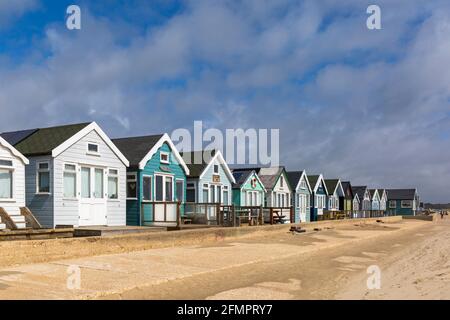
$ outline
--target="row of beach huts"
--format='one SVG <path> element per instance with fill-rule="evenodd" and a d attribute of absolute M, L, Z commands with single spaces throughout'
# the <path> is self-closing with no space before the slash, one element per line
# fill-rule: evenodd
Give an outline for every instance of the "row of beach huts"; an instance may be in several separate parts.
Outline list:
<path fill-rule="evenodd" d="M 116 139 L 110 139 L 96 122 L 0 133 L 0 229 L 25 229 L 34 218 L 41 227 L 54 228 L 60 226 L 148 226 L 173 223 L 229 225 L 275 223 L 296 223 L 329 219 L 369 217 L 389 215 L 415 215 L 419 205 L 419 198 L 416 189 L 389 189 L 354 186 L 351 182 L 302 171 L 286 171 L 285 167 L 229 168 L 221 152 L 212 150 L 183 153 L 178 152 L 168 134 Z"/>

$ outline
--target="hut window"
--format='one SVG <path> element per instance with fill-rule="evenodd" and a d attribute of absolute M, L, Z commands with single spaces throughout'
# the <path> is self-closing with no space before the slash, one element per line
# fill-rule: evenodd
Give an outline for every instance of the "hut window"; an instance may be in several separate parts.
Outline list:
<path fill-rule="evenodd" d="M 401 203 L 401 207 L 404 208 L 412 208 L 412 201 L 410 200 L 402 200 Z"/>
<path fill-rule="evenodd" d="M 143 200 L 146 201 L 151 201 L 152 199 L 152 177 L 150 176 L 144 176 L 143 179 Z"/>
<path fill-rule="evenodd" d="M 396 208 L 396 200 L 390 200 L 389 203 L 389 208 Z"/>
<path fill-rule="evenodd" d="M 160 162 L 165 164 L 169 164 L 169 153 L 165 152 L 161 152 L 160 155 Z"/>
<path fill-rule="evenodd" d="M 180 202 L 183 202 L 184 200 L 184 180 L 177 180 L 176 183 L 176 200 Z"/>
<path fill-rule="evenodd" d="M 3 167 L 11 167 L 12 169 L 13 165 L 13 162 L 10 160 L 4 160 L 0 159 L 0 166 Z"/>
<path fill-rule="evenodd" d="M 165 200 L 168 201 L 173 201 L 173 177 L 166 176 L 165 179 Z"/>
<path fill-rule="evenodd" d="M 137 174 L 135 173 L 130 173 L 132 174 L 127 174 L 127 198 L 130 199 L 137 199 Z"/>
<path fill-rule="evenodd" d="M 171 176 L 155 175 L 155 200 L 158 201 L 166 201 L 170 202 L 174 200 L 173 197 L 173 177 Z"/>
<path fill-rule="evenodd" d="M 99 145 L 94 143 L 88 143 L 87 148 L 87 152 L 90 154 L 98 154 L 99 152 Z"/>
<path fill-rule="evenodd" d="M 306 189 L 306 181 L 304 180 L 302 180 L 300 184 L 300 188 L 302 189 Z"/>
<path fill-rule="evenodd" d="M 38 163 L 37 182 L 37 192 L 40 193 L 50 193 L 50 171 L 49 162 L 40 162 L 42 163 Z"/>
<path fill-rule="evenodd" d="M 284 180 L 282 176 L 280 178 L 280 187 L 283 188 L 284 184 Z"/>
<path fill-rule="evenodd" d="M 118 170 L 116 169 L 110 169 L 108 172 L 108 198 L 111 199 L 118 199 Z"/>
<path fill-rule="evenodd" d="M 13 173 L 12 169 L 0 169 L 0 199 L 12 199 L 13 195 Z"/>
<path fill-rule="evenodd" d="M 188 202 L 196 202 L 196 191 L 195 184 L 193 183 L 187 183 L 186 200 Z"/>
<path fill-rule="evenodd" d="M 76 165 L 72 164 L 65 164 L 64 166 L 63 179 L 63 183 L 64 189 L 63 193 L 65 198 L 76 198 L 77 196 L 76 179 Z"/>
<path fill-rule="evenodd" d="M 223 201 L 224 205 L 228 205 L 229 203 L 229 190 L 228 186 L 223 186 Z"/>
<path fill-rule="evenodd" d="M 155 175 L 155 200 L 158 201 L 163 201 L 163 176 L 161 176 L 157 175 L 156 177 Z"/>
<path fill-rule="evenodd" d="M 202 192 L 203 199 L 203 203 L 208 203 L 209 197 L 209 188 L 208 184 L 203 184 L 203 191 L 202 189 L 203 193 Z"/>
<path fill-rule="evenodd" d="M 214 173 L 217 174 L 219 173 L 219 165 L 214 165 Z"/>

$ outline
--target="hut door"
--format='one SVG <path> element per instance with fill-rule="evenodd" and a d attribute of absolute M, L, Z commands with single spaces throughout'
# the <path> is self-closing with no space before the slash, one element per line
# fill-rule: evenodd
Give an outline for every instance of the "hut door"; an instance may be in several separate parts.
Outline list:
<path fill-rule="evenodd" d="M 106 208 L 105 183 L 105 171 L 103 168 L 87 167 L 81 167 L 81 194 L 79 218 L 79 226 L 107 225 L 106 216 Z"/>

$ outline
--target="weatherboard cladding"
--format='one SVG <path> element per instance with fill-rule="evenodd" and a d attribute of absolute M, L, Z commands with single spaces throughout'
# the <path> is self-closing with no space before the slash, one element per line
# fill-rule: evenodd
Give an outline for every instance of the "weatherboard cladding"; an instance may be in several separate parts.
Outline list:
<path fill-rule="evenodd" d="M 126 167 L 114 152 L 96 131 L 92 130 L 85 136 L 72 145 L 56 157 L 53 161 L 54 186 L 53 190 L 55 219 L 54 225 L 78 225 L 79 219 L 79 200 L 65 199 L 63 195 L 64 186 L 63 178 L 64 164 L 68 163 L 72 163 L 80 165 L 85 164 L 107 169 L 114 169 L 118 170 L 119 179 L 118 192 L 118 199 L 106 200 L 106 221 L 108 226 L 122 226 L 126 224 L 125 217 L 126 196 L 125 189 L 126 185 L 122 182 L 126 180 Z M 86 147 L 88 143 L 96 143 L 99 147 L 99 156 L 86 154 Z M 107 188 L 107 184 L 103 187 Z M 104 189 L 105 194 L 107 189 Z"/>
<path fill-rule="evenodd" d="M 177 161 L 169 145 L 165 142 L 152 156 L 147 162 L 142 170 L 139 168 L 139 164 L 156 144 L 162 139 L 163 133 L 158 135 L 113 139 L 112 141 L 130 162 L 130 166 L 126 172 L 137 174 L 137 189 L 138 199 L 127 199 L 126 203 L 127 211 L 127 225 L 140 225 L 141 221 L 140 217 L 141 205 L 143 202 L 143 176 L 152 176 L 152 199 L 155 199 L 155 190 L 154 186 L 155 180 L 154 174 L 159 173 L 168 174 L 174 176 L 173 187 L 173 196 L 177 195 L 176 184 L 177 179 L 183 181 L 183 202 L 185 202 L 186 192 L 186 176 L 182 166 Z M 143 217 L 145 221 L 151 221 L 153 218 L 152 206 L 148 205 L 144 205 Z M 162 165 L 160 161 L 160 156 L 161 152 L 166 152 L 170 154 L 170 163 Z M 183 206 L 181 206 L 181 212 L 183 215 Z"/>
<path fill-rule="evenodd" d="M 292 192 L 296 195 L 292 197 L 291 203 L 294 207 L 295 215 L 295 221 L 296 223 L 300 222 L 300 208 L 299 203 L 299 199 L 298 195 L 302 194 L 306 195 L 306 214 L 305 221 L 301 221 L 302 222 L 310 222 L 310 216 L 309 212 L 310 208 L 309 203 L 310 205 L 310 195 L 309 188 L 303 189 L 299 188 L 298 190 L 297 188 L 304 171 L 292 171 L 290 172 L 286 172 L 288 179 L 288 183 L 290 184 Z M 305 177 L 306 180 L 306 174 Z"/>

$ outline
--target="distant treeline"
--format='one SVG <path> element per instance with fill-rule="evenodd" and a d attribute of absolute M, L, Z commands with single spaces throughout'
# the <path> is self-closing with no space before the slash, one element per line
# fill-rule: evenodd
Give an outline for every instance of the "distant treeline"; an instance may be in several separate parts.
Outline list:
<path fill-rule="evenodd" d="M 427 209 L 446 209 L 450 208 L 450 203 L 444 204 L 439 204 L 425 203 L 424 208 Z"/>

